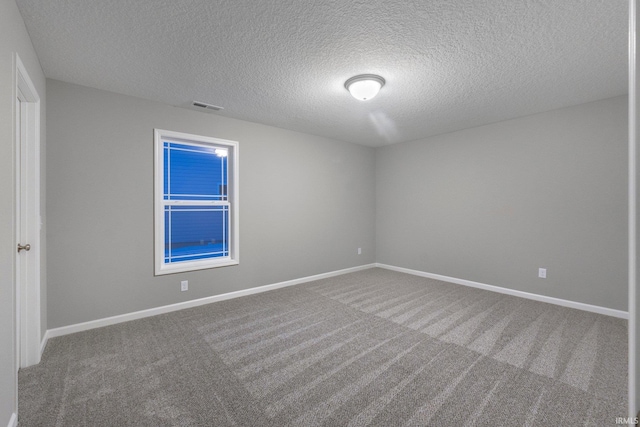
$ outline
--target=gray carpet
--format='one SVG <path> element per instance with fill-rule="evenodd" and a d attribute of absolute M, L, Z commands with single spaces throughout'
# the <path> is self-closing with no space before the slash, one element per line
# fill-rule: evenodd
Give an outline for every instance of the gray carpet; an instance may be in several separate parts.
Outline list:
<path fill-rule="evenodd" d="M 627 370 L 627 321 L 380 269 L 373 269 L 232 300 L 51 339 L 39 365 L 19 371 L 19 427 L 38 426 L 514 426 L 615 425 L 615 417 L 626 416 Z"/>

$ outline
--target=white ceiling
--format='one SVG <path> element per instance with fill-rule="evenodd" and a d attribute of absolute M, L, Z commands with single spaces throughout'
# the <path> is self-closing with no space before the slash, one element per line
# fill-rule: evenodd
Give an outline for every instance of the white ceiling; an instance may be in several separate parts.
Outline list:
<path fill-rule="evenodd" d="M 222 115 L 372 146 L 402 142 L 627 93 L 627 0 L 278 0 L 16 0 L 47 77 L 179 106 L 197 100 L 225 107 Z M 342 85 L 349 77 L 364 73 L 380 74 L 387 82 L 375 100 L 364 102 L 353 99 Z"/>

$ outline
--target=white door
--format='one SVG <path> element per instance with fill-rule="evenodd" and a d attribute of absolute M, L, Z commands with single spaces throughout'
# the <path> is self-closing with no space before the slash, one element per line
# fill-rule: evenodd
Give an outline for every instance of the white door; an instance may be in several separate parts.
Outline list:
<path fill-rule="evenodd" d="M 16 55 L 16 72 L 15 127 L 15 172 L 16 189 L 15 194 L 15 233 L 16 267 L 15 271 L 17 344 L 16 349 L 17 366 L 24 367 L 39 363 L 40 359 L 40 199 L 39 184 L 40 128 L 40 100 L 30 79 L 18 56 Z"/>
<path fill-rule="evenodd" d="M 16 145 L 16 158 L 15 162 L 16 168 L 16 188 L 15 193 L 16 201 L 15 205 L 16 209 L 15 218 L 15 234 L 16 242 L 19 242 L 22 236 L 21 229 L 21 170 L 21 155 L 20 151 L 21 147 L 22 122 L 21 118 L 22 114 L 22 103 L 20 99 L 20 94 L 15 99 L 15 107 L 16 121 L 15 125 Z M 17 330 L 16 335 L 19 339 L 21 335 L 20 324 L 21 312 L 20 314 L 21 298 L 20 292 L 22 287 L 22 268 L 21 257 L 17 255 L 16 260 L 15 278 L 16 282 L 16 324 Z M 16 347 L 17 353 L 16 367 L 20 367 L 21 354 L 19 342 Z"/>

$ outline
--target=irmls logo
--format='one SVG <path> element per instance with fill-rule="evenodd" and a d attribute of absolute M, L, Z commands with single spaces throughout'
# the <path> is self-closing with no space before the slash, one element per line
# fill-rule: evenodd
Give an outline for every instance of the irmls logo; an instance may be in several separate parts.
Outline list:
<path fill-rule="evenodd" d="M 623 425 L 635 425 L 639 424 L 639 418 L 637 417 L 616 417 L 616 424 Z"/>

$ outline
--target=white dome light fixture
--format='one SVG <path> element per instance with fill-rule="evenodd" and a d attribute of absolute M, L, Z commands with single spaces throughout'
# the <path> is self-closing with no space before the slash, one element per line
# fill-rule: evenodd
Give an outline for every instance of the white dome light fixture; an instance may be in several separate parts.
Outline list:
<path fill-rule="evenodd" d="M 381 76 L 370 74 L 364 74 L 352 77 L 345 82 L 345 87 L 351 94 L 355 98 L 362 101 L 369 100 L 376 96 L 379 91 L 385 84 L 385 80 Z"/>

